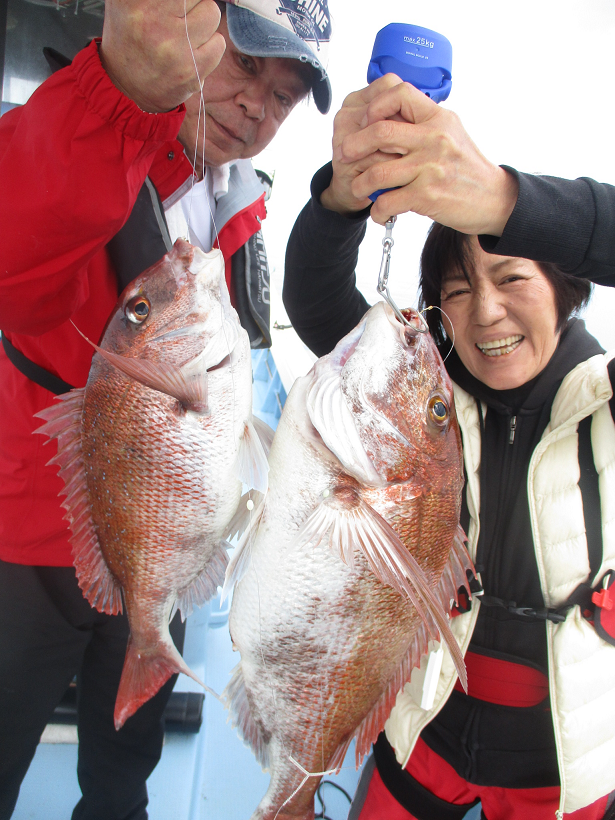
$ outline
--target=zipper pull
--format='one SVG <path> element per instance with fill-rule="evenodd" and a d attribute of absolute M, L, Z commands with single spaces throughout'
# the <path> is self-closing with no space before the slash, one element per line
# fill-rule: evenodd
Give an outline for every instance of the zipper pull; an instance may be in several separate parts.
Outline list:
<path fill-rule="evenodd" d="M 517 425 L 516 420 L 516 416 L 512 416 L 510 422 L 509 443 L 511 446 L 514 442 L 515 434 Z"/>

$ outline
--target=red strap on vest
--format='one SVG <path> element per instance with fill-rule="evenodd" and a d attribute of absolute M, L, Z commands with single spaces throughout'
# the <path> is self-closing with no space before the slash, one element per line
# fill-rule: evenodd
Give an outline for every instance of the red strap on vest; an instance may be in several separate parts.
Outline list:
<path fill-rule="evenodd" d="M 465 660 L 468 677 L 468 695 L 483 701 L 506 706 L 527 707 L 538 705 L 548 696 L 548 678 L 540 671 L 528 666 L 467 651 Z M 458 680 L 454 688 L 462 692 L 463 690 Z"/>
<path fill-rule="evenodd" d="M 601 590 L 593 592 L 591 600 L 595 606 L 594 615 L 594 626 L 599 635 L 607 642 L 612 645 L 615 645 L 615 571 L 608 571 L 602 579 Z"/>

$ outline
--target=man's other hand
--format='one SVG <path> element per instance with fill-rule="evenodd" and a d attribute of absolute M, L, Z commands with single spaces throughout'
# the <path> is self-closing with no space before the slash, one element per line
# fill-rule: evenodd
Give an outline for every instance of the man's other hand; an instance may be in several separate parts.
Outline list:
<path fill-rule="evenodd" d="M 217 31 L 220 20 L 220 12 L 214 0 L 129 0 L 107 0 L 101 48 L 101 60 L 113 83 L 144 111 L 158 113 L 171 110 L 199 90 L 197 71 L 201 81 L 216 68 L 225 50 L 225 40 Z"/>

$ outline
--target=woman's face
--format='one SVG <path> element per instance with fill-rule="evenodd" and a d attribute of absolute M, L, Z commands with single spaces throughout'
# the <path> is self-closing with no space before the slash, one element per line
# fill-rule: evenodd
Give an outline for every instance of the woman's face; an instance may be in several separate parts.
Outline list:
<path fill-rule="evenodd" d="M 455 348 L 461 360 L 469 372 L 491 388 L 503 390 L 519 387 L 538 375 L 548 363 L 558 344 L 559 336 L 556 332 L 557 312 L 554 291 L 549 281 L 535 262 L 521 258 L 498 256 L 486 253 L 481 249 L 476 236 L 470 240 L 475 270 L 469 284 L 461 272 L 453 272 L 442 282 L 441 305 L 450 320 L 443 316 L 443 322 L 449 338 L 453 338 L 451 323 L 454 329 Z"/>

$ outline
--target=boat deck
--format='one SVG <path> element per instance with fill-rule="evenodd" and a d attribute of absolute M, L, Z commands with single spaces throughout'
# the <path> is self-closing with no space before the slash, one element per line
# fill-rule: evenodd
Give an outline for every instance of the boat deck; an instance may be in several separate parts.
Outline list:
<path fill-rule="evenodd" d="M 227 720 L 228 714 L 214 697 L 205 695 L 202 727 L 197 734 L 168 733 L 160 762 L 148 781 L 150 820 L 248 820 L 268 787 L 269 775 L 262 772 L 250 750 L 245 746 Z M 76 729 L 71 726 L 56 726 L 46 732 L 23 784 L 13 820 L 67 820 L 80 796 L 76 773 L 77 752 Z M 228 610 L 220 612 L 217 598 L 188 619 L 184 656 L 189 665 L 215 692 L 222 692 L 238 659 L 232 648 L 227 626 Z M 337 790 L 326 787 L 327 816 L 334 820 L 342 820 L 347 816 L 348 802 Z M 353 795 L 358 777 L 354 767 L 354 754 L 352 749 L 339 776 L 329 778 Z M 198 691 L 198 685 L 181 675 L 175 691 Z"/>

